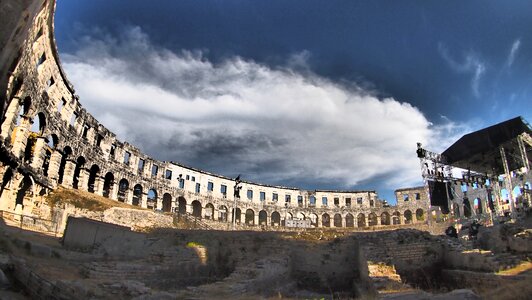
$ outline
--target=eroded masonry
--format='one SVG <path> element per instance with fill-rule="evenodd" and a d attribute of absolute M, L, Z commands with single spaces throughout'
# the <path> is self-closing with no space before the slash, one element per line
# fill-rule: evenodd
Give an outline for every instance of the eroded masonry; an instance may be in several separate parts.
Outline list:
<path fill-rule="evenodd" d="M 68 81 L 60 64 L 53 34 L 54 1 L 11 1 L 2 4 L 3 16 L 7 22 L 2 27 L 2 56 L 0 61 L 2 69 L 1 85 L 2 91 L 1 160 L 0 175 L 2 179 L 0 202 L 0 209 L 21 214 L 38 215 L 43 197 L 59 186 L 87 191 L 118 201 L 149 209 L 186 214 L 199 218 L 251 226 L 328 227 L 346 228 L 408 224 L 427 221 L 429 206 L 426 192 L 421 188 L 403 191 L 398 197 L 398 206 L 391 206 L 379 199 L 375 191 L 355 191 L 305 190 L 240 181 L 171 162 L 163 162 L 147 156 L 134 146 L 120 140 L 83 108 L 73 87 Z M 409 198 L 402 197 L 410 192 Z"/>

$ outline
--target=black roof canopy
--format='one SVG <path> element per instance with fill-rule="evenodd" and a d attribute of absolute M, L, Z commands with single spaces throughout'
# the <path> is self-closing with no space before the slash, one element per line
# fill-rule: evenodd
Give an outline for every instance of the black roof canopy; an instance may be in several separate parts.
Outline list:
<path fill-rule="evenodd" d="M 447 158 L 447 163 L 453 166 L 483 173 L 496 174 L 500 174 L 504 173 L 499 147 L 504 146 L 506 155 L 510 170 L 514 170 L 522 167 L 522 163 L 516 137 L 524 132 L 531 134 L 532 130 L 522 117 L 517 117 L 465 135 L 457 141 L 441 154 Z M 530 147 L 527 147 L 528 158 L 530 159 Z"/>

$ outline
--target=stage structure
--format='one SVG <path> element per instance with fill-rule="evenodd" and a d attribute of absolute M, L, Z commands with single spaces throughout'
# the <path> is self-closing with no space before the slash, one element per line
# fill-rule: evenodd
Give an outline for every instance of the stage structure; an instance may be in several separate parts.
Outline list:
<path fill-rule="evenodd" d="M 530 169 L 530 163 L 532 155 L 532 131 L 529 124 L 521 117 L 517 117 L 498 124 L 465 135 L 440 154 L 422 148 L 421 142 L 417 144 L 417 155 L 420 160 L 422 176 L 430 201 L 431 206 L 439 206 L 442 213 L 451 215 L 456 218 L 473 218 L 489 220 L 493 221 L 495 217 L 506 215 L 514 219 L 530 208 L 532 173 Z"/>

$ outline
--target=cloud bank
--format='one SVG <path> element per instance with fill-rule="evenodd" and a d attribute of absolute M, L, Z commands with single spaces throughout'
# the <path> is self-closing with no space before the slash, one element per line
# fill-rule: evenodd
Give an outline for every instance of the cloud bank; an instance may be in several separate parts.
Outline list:
<path fill-rule="evenodd" d="M 172 160 L 220 174 L 231 176 L 242 173 L 245 179 L 271 184 L 291 183 L 303 187 L 358 188 L 362 186 L 385 186 L 392 189 L 421 183 L 419 163 L 415 155 L 416 142 L 427 144 L 435 151 L 447 146 L 465 129 L 451 122 L 438 126 L 432 125 L 416 107 L 390 98 L 378 99 L 355 84 L 348 86 L 337 83 L 309 72 L 296 72 L 288 62 L 286 68 L 275 68 L 239 57 L 234 57 L 217 64 L 208 61 L 200 52 L 188 51 L 176 52 L 153 45 L 139 27 L 132 27 L 115 37 L 102 34 L 85 36 L 80 41 L 79 51 L 62 55 L 63 63 L 70 80 L 74 83 L 83 105 L 105 126 L 117 134 L 120 138 L 134 144 L 153 157 L 162 160 Z M 307 54 L 295 55 L 293 64 L 304 65 Z"/>

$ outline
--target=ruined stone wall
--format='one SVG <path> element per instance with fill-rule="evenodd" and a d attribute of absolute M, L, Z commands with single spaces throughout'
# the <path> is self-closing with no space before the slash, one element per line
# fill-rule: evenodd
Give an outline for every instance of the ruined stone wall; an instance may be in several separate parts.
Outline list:
<path fill-rule="evenodd" d="M 83 190 L 141 207 L 171 212 L 189 213 L 199 218 L 252 225 L 283 226 L 286 218 L 310 219 L 314 227 L 352 227 L 382 226 L 423 222 L 423 218 L 411 218 L 404 208 L 385 206 L 374 191 L 335 191 L 319 190 L 311 191 L 246 182 L 241 183 L 240 197 L 234 202 L 235 180 L 175 163 L 159 161 L 148 156 L 129 143 L 117 140 L 115 135 L 101 124 L 84 108 L 61 67 L 54 39 L 53 20 L 55 1 L 2 1 L 0 13 L 11 16 L 2 25 L 1 33 L 6 33 L 0 41 L 3 45 L 0 62 L 2 73 L 0 85 L 3 104 L 2 123 L 0 129 L 0 190 L 0 209 L 36 215 L 35 197 L 45 195 L 58 186 Z M 414 214 L 419 207 L 426 214 L 426 206 L 420 205 L 407 209 Z"/>

